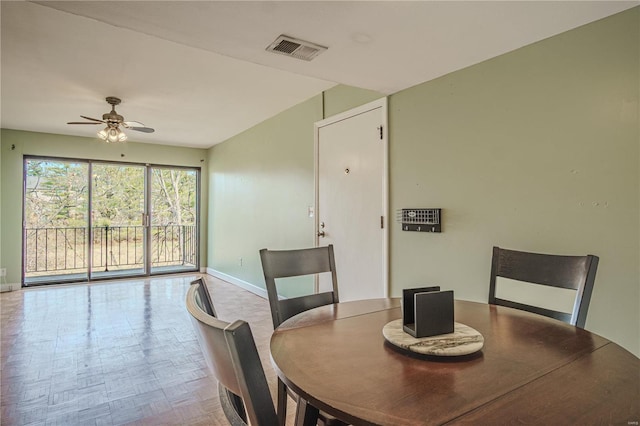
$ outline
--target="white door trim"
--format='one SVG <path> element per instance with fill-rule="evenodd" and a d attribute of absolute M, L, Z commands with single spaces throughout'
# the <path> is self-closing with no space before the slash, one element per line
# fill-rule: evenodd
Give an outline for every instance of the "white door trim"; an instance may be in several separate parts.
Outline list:
<path fill-rule="evenodd" d="M 387 96 L 361 106 L 335 115 L 314 123 L 314 185 L 315 189 L 314 222 L 314 238 L 315 246 L 319 246 L 319 239 L 317 235 L 319 228 L 318 210 L 319 198 L 319 131 L 322 127 L 339 122 L 376 109 L 380 109 L 382 118 L 382 133 L 383 155 L 383 208 L 382 210 L 384 218 L 383 241 L 383 274 L 384 296 L 389 298 L 389 230 L 391 221 L 389 215 L 389 181 L 388 176 L 389 172 L 388 153 L 388 103 Z M 318 283 L 316 278 L 316 293 L 318 290 Z"/>

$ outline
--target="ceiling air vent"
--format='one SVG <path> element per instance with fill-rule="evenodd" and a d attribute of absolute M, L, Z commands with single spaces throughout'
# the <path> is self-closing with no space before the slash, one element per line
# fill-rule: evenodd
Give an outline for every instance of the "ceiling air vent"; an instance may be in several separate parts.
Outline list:
<path fill-rule="evenodd" d="M 309 42 L 297 39 L 285 35 L 281 35 L 265 50 L 272 52 L 292 57 L 303 60 L 310 61 L 328 48 Z"/>

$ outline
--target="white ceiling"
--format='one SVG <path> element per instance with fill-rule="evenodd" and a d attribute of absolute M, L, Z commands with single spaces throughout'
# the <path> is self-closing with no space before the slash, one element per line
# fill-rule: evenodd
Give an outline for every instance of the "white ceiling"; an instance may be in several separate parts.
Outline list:
<path fill-rule="evenodd" d="M 80 115 L 99 118 L 110 109 L 103 98 L 114 95 L 124 100 L 116 110 L 128 120 L 139 121 L 157 130 L 153 135 L 127 131 L 131 141 L 206 148 L 223 141 L 284 110 L 340 83 L 390 94 L 640 4 L 636 1 L 495 1 L 280 1 L 49 1 L 43 2 L 1 1 L 1 126 L 6 128 L 93 137 L 100 126 L 66 125 L 67 121 L 81 121 Z M 328 50 L 309 63 L 264 51 L 280 33 L 328 46 Z"/>

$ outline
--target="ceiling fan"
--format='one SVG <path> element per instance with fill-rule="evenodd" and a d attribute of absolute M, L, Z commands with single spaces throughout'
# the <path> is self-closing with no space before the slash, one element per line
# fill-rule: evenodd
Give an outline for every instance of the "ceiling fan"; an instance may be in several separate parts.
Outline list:
<path fill-rule="evenodd" d="M 121 104 L 121 99 L 114 97 L 107 97 L 106 102 L 112 106 L 111 112 L 103 114 L 102 120 L 80 115 L 81 117 L 90 121 L 80 122 L 69 122 L 66 124 L 87 124 L 98 125 L 103 123 L 107 125 L 104 129 L 98 132 L 98 136 L 107 143 L 118 142 L 124 142 L 128 139 L 126 135 L 120 128 L 121 125 L 127 129 L 148 133 L 153 133 L 155 129 L 147 127 L 142 123 L 135 121 L 124 121 L 124 118 L 115 111 L 115 106 Z"/>

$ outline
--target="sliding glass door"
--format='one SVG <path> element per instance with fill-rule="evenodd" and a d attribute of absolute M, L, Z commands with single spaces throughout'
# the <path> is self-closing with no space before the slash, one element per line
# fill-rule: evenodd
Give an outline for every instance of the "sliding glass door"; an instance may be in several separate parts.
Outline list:
<path fill-rule="evenodd" d="M 23 272 L 25 283 L 36 284 L 50 281 L 54 278 L 59 277 L 64 280 L 86 280 L 88 276 L 89 235 L 90 235 L 88 210 L 89 202 L 89 164 L 85 162 L 41 159 L 25 159 L 24 173 L 23 254 Z"/>
<path fill-rule="evenodd" d="M 146 229 L 144 225 L 145 213 L 145 177 L 146 167 L 137 165 L 91 163 L 92 173 L 91 212 L 92 225 L 91 230 L 92 237 L 91 276 L 95 278 L 105 277 L 146 275 Z"/>
<path fill-rule="evenodd" d="M 199 267 L 199 220 L 198 216 L 199 169 L 117 163 L 35 158 L 26 158 L 24 185 L 23 273 L 25 284 L 36 284 L 191 271 L 197 271 Z"/>
<path fill-rule="evenodd" d="M 151 167 L 150 199 L 151 203 L 150 219 L 151 273 L 172 271 L 194 270 L 198 264 L 198 241 L 197 202 L 198 178 L 196 170 L 186 169 Z"/>

